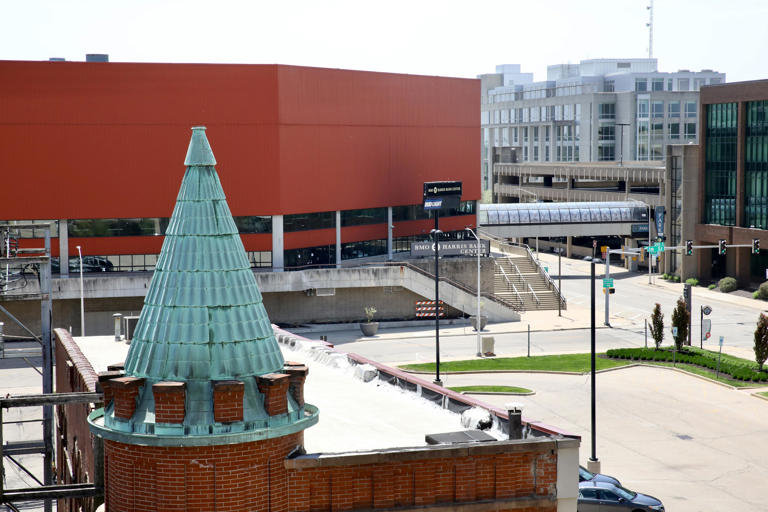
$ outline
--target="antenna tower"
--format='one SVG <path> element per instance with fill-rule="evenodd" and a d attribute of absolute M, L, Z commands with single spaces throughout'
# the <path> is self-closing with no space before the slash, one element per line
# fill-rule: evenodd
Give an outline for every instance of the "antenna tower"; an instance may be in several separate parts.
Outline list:
<path fill-rule="evenodd" d="M 645 24 L 649 29 L 649 34 L 648 55 L 649 59 L 653 59 L 653 0 L 649 0 L 650 5 L 647 6 L 647 10 L 649 11 L 649 22 Z"/>

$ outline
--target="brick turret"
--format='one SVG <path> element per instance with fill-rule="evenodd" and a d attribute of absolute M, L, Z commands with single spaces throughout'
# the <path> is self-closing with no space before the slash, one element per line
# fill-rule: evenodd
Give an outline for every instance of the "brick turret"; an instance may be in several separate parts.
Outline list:
<path fill-rule="evenodd" d="M 303 429 L 317 422 L 317 409 L 303 401 L 303 387 L 307 366 L 284 363 L 249 263 L 214 167 L 216 162 L 202 127 L 194 129 L 185 162 L 187 168 L 126 361 L 99 375 L 99 384 L 105 393 L 105 409 L 89 421 L 92 432 L 104 438 L 107 512 L 176 511 L 190 510 L 213 511 L 287 510 L 287 475 L 283 460 L 292 452 L 303 450 Z"/>

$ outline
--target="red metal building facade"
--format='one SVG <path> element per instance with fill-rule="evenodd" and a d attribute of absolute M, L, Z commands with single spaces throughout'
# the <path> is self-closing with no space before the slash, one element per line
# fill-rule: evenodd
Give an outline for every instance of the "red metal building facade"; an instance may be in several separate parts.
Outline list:
<path fill-rule="evenodd" d="M 220 175 L 234 216 L 269 216 L 420 204 L 422 182 L 452 178 L 464 182 L 463 200 L 474 201 L 481 196 L 476 162 L 479 145 L 479 81 L 475 80 L 272 65 L 157 64 L 70 62 L 4 62 L 0 62 L 0 167 L 5 180 L 0 192 L 0 220 L 168 218 L 181 174 L 166 172 L 179 166 L 178 155 L 184 151 L 189 126 L 204 124 L 217 151 Z M 162 236 L 103 236 L 81 239 L 72 233 L 62 249 L 76 255 L 75 246 L 81 245 L 86 255 L 159 254 Z M 285 250 L 335 243 L 335 228 L 285 232 Z M 387 237 L 387 223 L 342 227 L 342 243 Z M 271 251 L 272 234 L 260 233 L 242 235 L 247 251 Z M 429 232 L 431 220 L 396 222 L 395 237 Z M 474 218 L 448 217 L 440 224 L 443 231 L 460 230 Z M 60 245 L 53 242 L 55 256 Z"/>

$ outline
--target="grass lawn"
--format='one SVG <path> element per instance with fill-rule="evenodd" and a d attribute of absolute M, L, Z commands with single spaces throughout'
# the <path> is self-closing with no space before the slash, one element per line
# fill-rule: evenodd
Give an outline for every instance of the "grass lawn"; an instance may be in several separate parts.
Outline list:
<path fill-rule="evenodd" d="M 442 362 L 441 371 L 447 372 L 462 371 L 466 372 L 496 370 L 550 371 L 573 372 L 584 373 L 590 371 L 590 354 L 565 354 L 563 355 L 555 355 L 508 358 L 492 358 Z M 596 361 L 596 369 L 599 370 L 633 364 L 627 360 L 615 360 L 598 357 Z M 402 365 L 401 369 L 413 371 L 435 372 L 435 363 L 424 363 L 422 364 Z"/>
<path fill-rule="evenodd" d="M 509 393 L 528 394 L 532 393 L 532 390 L 526 388 L 511 386 L 476 385 L 472 386 L 449 387 L 452 390 L 458 392 L 486 392 Z"/>
<path fill-rule="evenodd" d="M 761 393 L 756 393 L 760 395 L 768 398 L 768 392 L 759 392 Z"/>

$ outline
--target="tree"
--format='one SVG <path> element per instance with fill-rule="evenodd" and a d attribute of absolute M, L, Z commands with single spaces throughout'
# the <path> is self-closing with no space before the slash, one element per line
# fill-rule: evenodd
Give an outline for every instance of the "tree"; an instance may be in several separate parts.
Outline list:
<path fill-rule="evenodd" d="M 763 365 L 768 357 L 768 317 L 763 313 L 761 313 L 758 320 L 756 330 L 754 334 L 754 349 L 755 359 L 759 367 L 759 370 L 762 371 Z"/>
<path fill-rule="evenodd" d="M 677 328 L 677 336 L 675 336 L 675 346 L 678 351 L 682 350 L 683 344 L 687 339 L 689 319 L 689 314 L 687 310 L 685 301 L 681 296 L 677 302 L 672 314 L 672 326 Z"/>
<path fill-rule="evenodd" d="M 650 323 L 651 336 L 654 340 L 656 350 L 658 350 L 664 338 L 664 316 L 661 310 L 660 304 L 656 303 L 651 316 Z"/>

